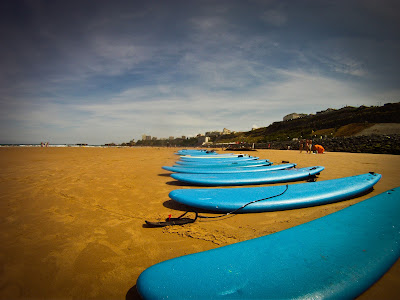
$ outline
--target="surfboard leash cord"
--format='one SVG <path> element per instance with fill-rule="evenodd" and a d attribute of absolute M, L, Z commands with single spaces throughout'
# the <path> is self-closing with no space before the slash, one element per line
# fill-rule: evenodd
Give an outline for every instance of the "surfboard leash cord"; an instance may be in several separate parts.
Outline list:
<path fill-rule="evenodd" d="M 168 218 L 166 218 L 164 222 L 155 222 L 147 221 L 146 219 L 145 223 L 150 227 L 160 227 L 176 225 L 184 225 L 190 223 L 194 223 L 198 218 L 207 219 L 213 219 L 225 217 L 236 213 L 240 210 L 251 204 L 262 201 L 270 199 L 281 196 L 282 195 L 288 190 L 289 185 L 287 183 L 285 189 L 283 192 L 282 192 L 278 194 L 261 199 L 256 200 L 249 202 L 238 208 L 234 210 L 227 213 L 216 216 L 209 216 L 199 215 L 197 211 L 187 211 L 180 216 L 176 218 L 171 218 L 170 214 Z M 195 217 L 194 219 L 188 218 L 183 218 L 186 214 L 190 213 L 191 212 L 195 213 Z"/>
<path fill-rule="evenodd" d="M 317 178 L 317 175 L 320 175 L 320 173 L 314 174 L 316 175 L 311 175 L 310 171 L 306 181 L 309 182 L 316 182 Z M 314 170 L 317 168 L 315 167 L 314 167 L 309 170 Z"/>
<path fill-rule="evenodd" d="M 256 200 L 249 202 L 242 206 L 234 210 L 224 214 L 216 216 L 206 216 L 198 215 L 199 219 L 200 218 L 208 219 L 219 218 L 233 214 L 234 214 L 245 207 L 254 203 L 266 200 L 273 198 L 278 197 L 284 194 L 288 189 L 289 184 L 286 184 L 286 187 L 284 191 L 279 194 L 278 194 L 261 199 Z"/>

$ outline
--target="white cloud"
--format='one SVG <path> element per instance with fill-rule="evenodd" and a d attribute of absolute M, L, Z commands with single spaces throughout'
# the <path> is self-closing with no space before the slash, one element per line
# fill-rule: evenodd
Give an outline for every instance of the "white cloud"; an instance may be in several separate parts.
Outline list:
<path fill-rule="evenodd" d="M 376 104 L 376 95 L 370 95 L 345 82 L 314 74 L 270 68 L 267 73 L 281 79 L 280 81 L 268 82 L 244 89 L 239 92 L 230 90 L 219 90 L 211 91 L 196 83 L 177 86 L 173 84 L 151 85 L 145 87 L 131 88 L 108 98 L 101 103 L 87 101 L 83 104 L 56 103 L 47 101 L 27 103 L 24 109 L 7 116 L 28 125 L 31 129 L 19 133 L 21 141 L 36 136 L 52 138 L 51 142 L 86 142 L 91 143 L 122 142 L 140 138 L 143 133 L 158 137 L 177 136 L 184 135 L 188 136 L 212 130 L 221 130 L 225 127 L 237 131 L 251 130 L 252 124 L 267 126 L 275 121 L 280 121 L 284 115 L 294 112 L 311 113 L 330 107 L 339 108 L 345 105 Z M 66 130 L 69 134 L 57 136 L 56 130 Z M 246 77 L 247 73 L 241 75 Z M 68 138 L 74 140 L 63 140 Z M 174 92 L 178 89 L 179 93 Z"/>
<path fill-rule="evenodd" d="M 375 100 L 343 82 L 316 75 L 278 70 L 274 71 L 285 78 L 283 82 L 263 85 L 239 94 L 227 92 L 210 92 L 199 89 L 194 86 L 182 88 L 183 96 L 167 95 L 155 97 L 150 100 L 146 97 L 154 90 L 158 90 L 158 86 L 128 90 L 110 99 L 107 103 L 78 105 L 71 107 L 73 111 L 87 115 L 87 119 L 82 122 L 93 127 L 93 130 L 111 125 L 131 132 L 139 139 L 144 130 L 147 134 L 160 137 L 169 135 L 173 132 L 179 135 L 193 135 L 202 130 L 206 131 L 220 129 L 224 127 L 241 131 L 251 129 L 251 124 L 257 123 L 266 126 L 275 121 L 281 120 L 283 116 L 294 111 L 299 112 L 310 113 L 329 107 L 339 108 L 353 103 L 366 104 Z M 170 90 L 163 85 L 162 89 Z"/>

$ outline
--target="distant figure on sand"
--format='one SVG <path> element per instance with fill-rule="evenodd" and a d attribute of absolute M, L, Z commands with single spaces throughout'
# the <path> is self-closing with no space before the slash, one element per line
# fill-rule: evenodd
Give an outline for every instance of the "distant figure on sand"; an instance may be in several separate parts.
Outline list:
<path fill-rule="evenodd" d="M 302 138 L 299 142 L 299 147 L 300 153 L 302 153 L 304 146 L 304 141 Z"/>
<path fill-rule="evenodd" d="M 306 143 L 306 152 L 310 154 L 312 153 L 312 142 L 311 138 L 309 141 L 307 138 Z"/>
<path fill-rule="evenodd" d="M 316 151 L 317 151 L 318 154 L 323 154 L 325 150 L 323 146 L 321 145 L 316 145 L 314 146 Z"/>

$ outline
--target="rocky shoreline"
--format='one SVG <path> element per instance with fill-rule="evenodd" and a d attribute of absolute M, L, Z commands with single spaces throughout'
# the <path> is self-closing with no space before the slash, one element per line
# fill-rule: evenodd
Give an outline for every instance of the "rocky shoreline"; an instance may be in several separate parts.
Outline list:
<path fill-rule="evenodd" d="M 363 153 L 386 154 L 393 154 L 400 155 L 400 134 L 395 134 L 393 135 L 377 135 L 359 136 L 313 139 L 313 143 L 314 145 L 318 144 L 323 146 L 327 152 L 340 152 Z M 299 141 L 271 141 L 273 142 L 261 143 L 256 143 L 254 146 L 255 149 L 269 149 L 284 150 L 288 149 L 295 150 L 299 150 Z"/>

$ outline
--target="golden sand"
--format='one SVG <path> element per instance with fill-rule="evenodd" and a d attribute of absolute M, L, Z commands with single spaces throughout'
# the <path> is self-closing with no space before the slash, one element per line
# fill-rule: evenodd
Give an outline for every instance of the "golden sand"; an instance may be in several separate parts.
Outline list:
<path fill-rule="evenodd" d="M 0 151 L 0 187 L 1 191 L 0 212 L 0 267 L 0 299 L 29 298 L 90 298 L 115 299 L 134 298 L 136 281 L 141 272 L 152 265 L 171 258 L 206 250 L 280 231 L 318 218 L 400 185 L 400 156 L 386 155 L 341 153 L 309 154 L 292 151 L 262 150 L 250 153 L 277 163 L 288 161 L 297 163 L 299 167 L 318 165 L 326 166 L 318 180 L 323 180 L 355 175 L 373 171 L 384 175 L 370 194 L 348 201 L 315 207 L 286 211 L 238 215 L 228 218 L 210 221 L 200 220 L 193 224 L 162 228 L 147 228 L 143 225 L 145 220 L 162 220 L 170 214 L 176 218 L 186 209 L 169 199 L 168 192 L 178 188 L 193 188 L 176 183 L 161 166 L 172 165 L 178 157 L 173 154 L 176 150 L 172 148 L 13 148 L 2 147 Z M 394 299 L 399 297 L 398 287 L 400 280 L 400 262 L 398 261 L 380 280 L 362 295 L 360 299 Z"/>

